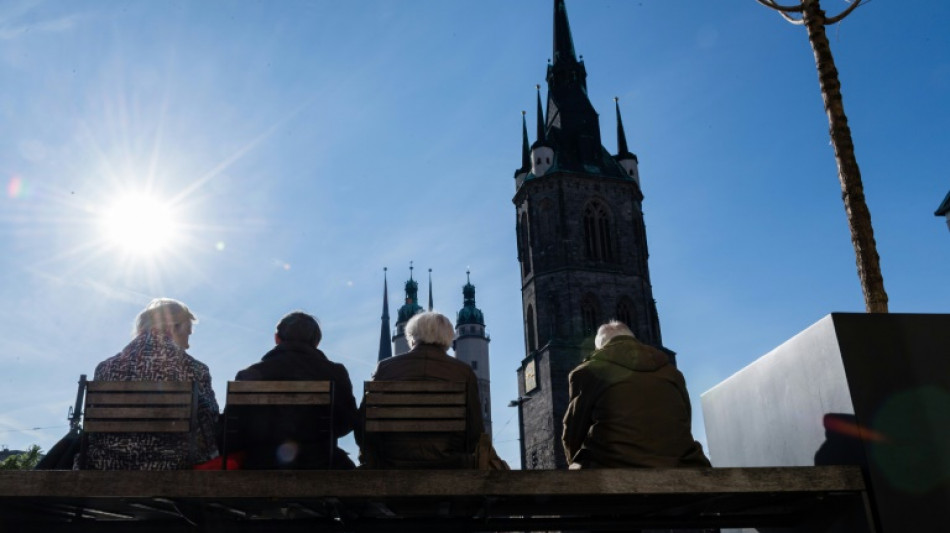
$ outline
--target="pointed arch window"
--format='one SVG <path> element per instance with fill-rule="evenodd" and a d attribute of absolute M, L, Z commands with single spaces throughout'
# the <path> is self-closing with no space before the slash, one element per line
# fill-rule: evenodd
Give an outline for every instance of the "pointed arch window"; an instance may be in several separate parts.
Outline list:
<path fill-rule="evenodd" d="M 628 326 L 632 332 L 636 333 L 636 316 L 634 307 L 632 301 L 628 298 L 623 296 L 617 304 L 615 316 L 617 320 Z"/>
<path fill-rule="evenodd" d="M 582 300 L 580 304 L 582 333 L 583 337 L 591 337 L 595 335 L 600 323 L 600 313 L 596 301 L 592 295 L 587 295 Z"/>
<path fill-rule="evenodd" d="M 526 326 L 525 331 L 526 331 L 528 354 L 537 350 L 537 344 L 535 332 L 534 315 L 533 307 L 529 305 L 526 312 Z"/>
<path fill-rule="evenodd" d="M 518 235 L 519 239 L 519 246 L 520 258 L 522 263 L 523 275 L 528 275 L 531 271 L 530 239 L 528 225 L 528 218 L 526 212 L 522 212 L 520 220 Z"/>
<path fill-rule="evenodd" d="M 611 217 L 609 211 L 602 203 L 596 201 L 588 204 L 584 211 L 584 227 L 585 254 L 588 260 L 603 262 L 614 262 L 614 253 Z"/>

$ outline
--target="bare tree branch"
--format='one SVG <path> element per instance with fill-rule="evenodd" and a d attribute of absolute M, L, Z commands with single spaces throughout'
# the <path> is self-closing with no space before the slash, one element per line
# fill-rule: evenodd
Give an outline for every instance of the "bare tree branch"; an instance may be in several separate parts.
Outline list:
<path fill-rule="evenodd" d="M 789 14 L 784 12 L 778 12 L 784 19 L 792 24 L 797 25 L 804 25 L 804 18 L 796 18 Z"/>
<path fill-rule="evenodd" d="M 791 6 L 783 6 L 776 3 L 775 0 L 755 0 L 765 6 L 776 10 L 784 13 L 795 12 L 803 12 L 803 5 Z"/>
<path fill-rule="evenodd" d="M 830 25 L 834 24 L 838 22 L 847 16 L 855 9 L 866 2 L 863 0 L 854 0 L 847 9 L 838 15 L 833 17 L 826 18 L 825 25 Z"/>

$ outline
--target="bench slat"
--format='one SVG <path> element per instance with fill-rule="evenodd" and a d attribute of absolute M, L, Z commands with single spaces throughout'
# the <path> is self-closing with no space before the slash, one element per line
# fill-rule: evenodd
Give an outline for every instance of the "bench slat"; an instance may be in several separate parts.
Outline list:
<path fill-rule="evenodd" d="M 459 431 L 465 431 L 466 427 L 465 420 L 365 420 L 365 432 L 436 432 L 441 433 Z"/>
<path fill-rule="evenodd" d="M 406 391 L 419 392 L 465 392 L 466 383 L 462 382 L 430 381 L 372 381 L 363 383 L 365 392 L 402 392 Z"/>
<path fill-rule="evenodd" d="M 190 407 L 89 407 L 85 413 L 85 418 L 87 422 L 96 419 L 112 419 L 117 418 L 140 419 L 189 419 L 191 415 L 191 411 Z"/>
<path fill-rule="evenodd" d="M 365 399 L 365 405 L 389 405 L 393 404 L 406 405 L 465 405 L 465 395 L 455 393 L 447 394 L 407 394 L 409 393 L 383 394 L 373 393 L 367 395 Z"/>
<path fill-rule="evenodd" d="M 366 410 L 366 419 L 373 419 L 460 419 L 464 421 L 466 414 L 465 407 L 371 407 Z"/>
<path fill-rule="evenodd" d="M 278 393 L 256 394 L 236 394 L 232 392 L 228 394 L 227 401 L 227 405 L 330 405 L 331 399 L 330 394 L 308 393 Z"/>
<path fill-rule="evenodd" d="M 102 406 L 121 404 L 132 405 L 190 405 L 191 399 L 190 391 L 186 393 L 149 394 L 139 393 L 128 393 L 124 392 L 114 393 L 88 393 L 86 397 L 86 404 Z"/>
<path fill-rule="evenodd" d="M 89 381 L 87 384 L 87 392 L 112 391 L 121 392 L 125 391 L 130 392 L 191 392 L 192 388 L 191 382 L 159 381 Z"/>
<path fill-rule="evenodd" d="M 190 425 L 188 420 L 158 420 L 146 421 L 128 420 L 118 421 L 88 420 L 84 422 L 84 431 L 91 433 L 113 433 L 138 432 L 176 433 L 189 431 Z"/>
<path fill-rule="evenodd" d="M 230 381 L 228 384 L 228 393 L 280 393 L 285 392 L 302 393 L 306 392 L 315 393 L 329 393 L 331 389 L 331 382 L 327 381 Z"/>

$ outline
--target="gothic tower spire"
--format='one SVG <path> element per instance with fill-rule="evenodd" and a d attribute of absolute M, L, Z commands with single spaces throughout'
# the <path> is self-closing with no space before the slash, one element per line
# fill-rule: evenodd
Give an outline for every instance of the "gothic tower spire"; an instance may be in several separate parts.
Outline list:
<path fill-rule="evenodd" d="M 547 67 L 547 109 L 542 113 L 538 89 L 538 139 L 530 150 L 532 170 L 517 181 L 513 202 L 516 208 L 516 244 L 522 284 L 525 355 L 518 370 L 521 435 L 523 469 L 565 468 L 572 458 L 566 458 L 561 444 L 562 422 L 568 400 L 568 373 L 593 351 L 593 340 L 598 326 L 614 318 L 627 324 L 642 342 L 664 349 L 650 279 L 641 190 L 636 172 L 636 156 L 629 152 L 617 105 L 619 155 L 614 156 L 602 145 L 598 114 L 588 98 L 583 56 L 576 56 L 564 0 L 554 0 L 553 57 Z"/>
<path fill-rule="evenodd" d="M 526 125 L 526 111 L 522 110 L 522 124 L 523 128 L 522 135 L 522 165 L 519 171 L 526 172 L 530 169 L 531 163 L 530 147 Z"/>
<path fill-rule="evenodd" d="M 405 326 L 409 319 L 423 309 L 418 303 L 418 284 L 413 278 L 413 271 L 414 267 L 410 260 L 410 277 L 405 284 L 405 303 L 399 309 L 397 314 L 396 331 L 393 337 L 394 349 L 395 356 L 409 351 L 408 341 L 405 336 Z"/>
<path fill-rule="evenodd" d="M 384 276 L 383 307 L 379 349 L 378 360 L 381 361 L 392 356 L 392 343 L 388 299 L 388 283 L 386 273 L 388 268 L 384 267 Z"/>

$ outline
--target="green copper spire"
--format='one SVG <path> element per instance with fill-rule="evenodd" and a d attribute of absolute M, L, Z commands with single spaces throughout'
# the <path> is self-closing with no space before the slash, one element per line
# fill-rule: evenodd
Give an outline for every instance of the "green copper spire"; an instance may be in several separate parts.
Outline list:
<path fill-rule="evenodd" d="M 484 326 L 484 317 L 482 311 L 475 306 L 475 286 L 470 283 L 470 271 L 466 270 L 467 282 L 463 289 L 463 308 L 458 312 L 456 326 L 468 324 L 475 324 Z"/>
<path fill-rule="evenodd" d="M 412 277 L 413 267 L 410 261 L 410 279 L 405 282 L 405 303 L 398 311 L 397 324 L 407 322 L 413 316 L 424 309 L 418 303 L 418 283 Z"/>

